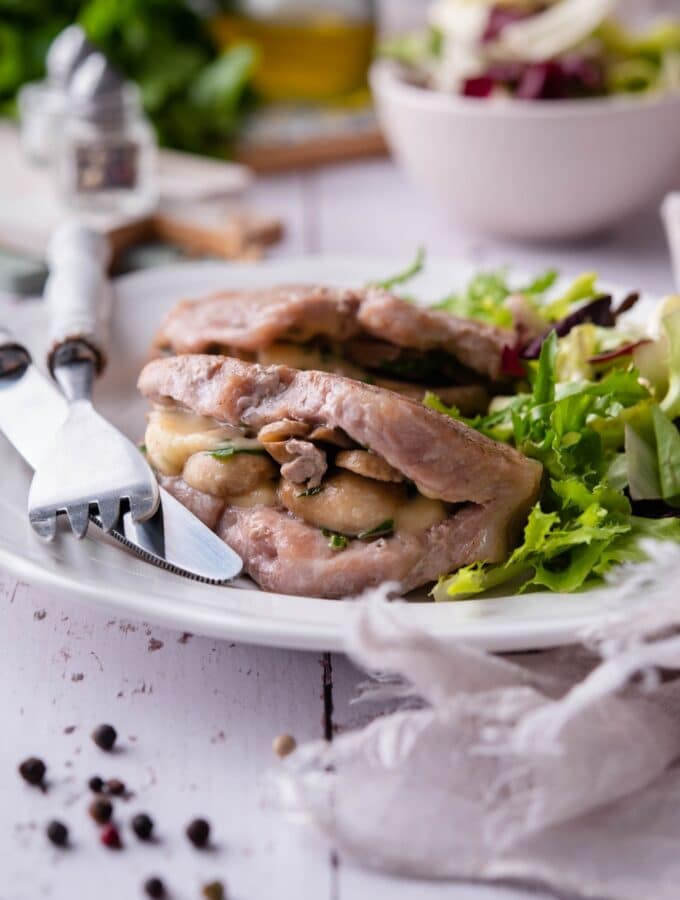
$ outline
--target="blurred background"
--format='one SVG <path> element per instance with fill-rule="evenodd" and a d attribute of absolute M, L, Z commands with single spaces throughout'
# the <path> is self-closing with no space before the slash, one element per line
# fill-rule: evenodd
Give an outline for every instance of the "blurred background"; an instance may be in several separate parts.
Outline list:
<path fill-rule="evenodd" d="M 425 24 L 431 4 L 426 0 L 0 0 L 0 206 L 0 288 L 34 290 L 43 276 L 42 254 L 47 236 L 66 211 L 94 216 L 113 239 L 120 268 L 140 265 L 140 256 L 122 263 L 118 250 L 159 243 L 196 255 L 254 259 L 280 239 L 286 223 L 262 210 L 236 208 L 232 200 L 260 173 L 307 169 L 327 163 L 387 155 L 387 141 L 379 126 L 368 85 L 368 71 L 381 40 Z M 646 19 L 662 14 L 680 15 L 680 0 L 622 0 L 616 10 L 627 20 Z M 53 72 L 48 72 L 48 50 L 61 33 L 76 22 L 81 36 L 52 54 Z M 104 57 L 89 59 L 71 85 L 66 109 L 63 86 L 86 56 L 81 41 Z"/>
<path fill-rule="evenodd" d="M 152 121 L 162 145 L 205 154 L 238 156 L 265 168 L 277 165 L 276 153 L 267 158 L 267 146 L 286 141 L 287 136 L 298 141 L 356 135 L 355 147 L 346 147 L 344 152 L 371 152 L 381 148 L 368 109 L 367 71 L 378 35 L 412 27 L 425 21 L 428 0 L 0 0 L 0 116 L 17 117 L 17 92 L 23 84 L 44 78 L 46 53 L 53 39 L 69 24 L 79 22 L 92 42 L 129 78 L 139 84 L 144 108 Z M 621 0 L 622 13 L 639 16 L 680 12 L 678 0 Z M 282 163 L 306 160 L 305 154 Z"/>

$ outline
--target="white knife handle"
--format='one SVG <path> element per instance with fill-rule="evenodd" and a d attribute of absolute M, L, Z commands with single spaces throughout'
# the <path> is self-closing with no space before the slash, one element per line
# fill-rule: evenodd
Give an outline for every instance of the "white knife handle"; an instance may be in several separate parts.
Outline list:
<path fill-rule="evenodd" d="M 51 369 L 56 351 L 66 343 L 77 342 L 86 344 L 95 353 L 98 372 L 105 366 L 105 350 L 112 299 L 112 290 L 106 274 L 111 255 L 110 243 L 102 234 L 79 222 L 67 222 L 55 232 L 49 244 L 47 254 L 49 273 L 44 292 L 50 320 L 50 346 L 48 357 Z"/>

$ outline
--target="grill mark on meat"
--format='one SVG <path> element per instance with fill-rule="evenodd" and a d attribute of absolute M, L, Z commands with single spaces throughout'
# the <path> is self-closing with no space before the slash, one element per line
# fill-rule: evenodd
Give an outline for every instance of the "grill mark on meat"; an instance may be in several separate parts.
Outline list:
<path fill-rule="evenodd" d="M 347 595 L 389 579 L 397 579 L 406 591 L 437 578 L 440 574 L 477 560 L 502 561 L 538 494 L 542 467 L 506 445 L 496 443 L 468 427 L 398 394 L 327 373 L 258 366 L 231 359 L 205 356 L 184 356 L 150 362 L 140 376 L 139 389 L 155 402 L 181 406 L 230 424 L 244 423 L 254 430 L 286 418 L 341 429 L 359 444 L 370 448 L 413 482 L 423 494 L 462 506 L 445 520 L 416 535 L 399 532 L 368 544 L 352 541 L 346 550 L 334 553 L 319 530 L 278 507 L 238 507 L 204 504 L 180 478 L 165 484 L 184 504 L 197 511 L 244 559 L 247 572 L 265 589 L 297 594 L 333 597 Z"/>

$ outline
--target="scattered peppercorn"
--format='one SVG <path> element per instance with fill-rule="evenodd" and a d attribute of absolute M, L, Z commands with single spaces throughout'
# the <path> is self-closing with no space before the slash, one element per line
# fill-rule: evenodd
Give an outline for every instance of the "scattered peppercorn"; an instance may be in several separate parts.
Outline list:
<path fill-rule="evenodd" d="M 208 842 L 210 834 L 210 824 L 204 819 L 200 818 L 196 818 L 189 823 L 186 829 L 186 834 L 190 842 L 197 848 L 204 848 Z"/>
<path fill-rule="evenodd" d="M 134 816 L 131 821 L 131 825 L 132 829 L 138 838 L 143 841 L 147 841 L 150 840 L 152 833 L 154 824 L 150 816 L 144 813 L 141 813 Z"/>
<path fill-rule="evenodd" d="M 101 793 L 104 787 L 104 783 L 102 778 L 98 776 L 94 776 L 89 779 L 88 784 L 90 790 L 95 793 Z"/>
<path fill-rule="evenodd" d="M 156 877 L 151 877 L 144 883 L 144 890 L 148 897 L 153 898 L 156 900 L 160 900 L 166 896 L 166 892 L 164 884 L 160 878 Z"/>
<path fill-rule="evenodd" d="M 113 807 L 110 801 L 102 797 L 93 800 L 88 809 L 89 813 L 93 820 L 99 824 L 105 824 L 109 822 L 111 818 L 113 810 Z"/>
<path fill-rule="evenodd" d="M 101 830 L 100 837 L 100 842 L 111 849 L 120 849 L 122 845 L 119 832 L 115 825 L 109 823 Z"/>
<path fill-rule="evenodd" d="M 22 762 L 19 766 L 19 772 L 22 778 L 28 783 L 35 786 L 42 785 L 46 770 L 45 764 L 41 759 L 34 757 L 29 757 Z"/>
<path fill-rule="evenodd" d="M 112 750 L 117 737 L 117 732 L 110 724 L 101 724 L 92 733 L 92 738 L 96 745 L 103 750 L 108 751 Z"/>
<path fill-rule="evenodd" d="M 52 820 L 47 824 L 46 833 L 48 838 L 52 844 L 58 847 L 65 847 L 68 842 L 68 829 L 63 823 L 57 820 Z"/>
<path fill-rule="evenodd" d="M 219 881 L 213 881 L 203 886 L 202 893 L 206 900 L 225 900 L 225 892 L 223 883 Z"/>
<path fill-rule="evenodd" d="M 290 734 L 281 734 L 274 739 L 272 747 L 274 752 L 280 757 L 285 757 L 294 751 L 297 745 L 295 740 Z"/>
<path fill-rule="evenodd" d="M 114 796 L 120 796 L 126 793 L 126 786 L 124 782 L 116 778 L 106 780 L 104 786 L 105 792 Z"/>

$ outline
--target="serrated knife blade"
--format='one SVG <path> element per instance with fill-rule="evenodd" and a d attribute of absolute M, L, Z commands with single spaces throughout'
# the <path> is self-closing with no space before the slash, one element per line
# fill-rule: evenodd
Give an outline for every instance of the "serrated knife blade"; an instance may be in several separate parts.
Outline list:
<path fill-rule="evenodd" d="M 162 568 L 209 583 L 220 584 L 231 580 L 242 572 L 242 560 L 235 552 L 165 490 L 161 489 L 161 503 L 158 511 L 147 523 L 134 522 L 129 512 L 124 515 L 122 523 L 109 532 L 116 540 L 144 559 Z M 40 463 L 41 455 L 50 444 L 49 438 L 56 432 L 65 419 L 68 409 L 66 401 L 56 386 L 35 367 L 27 350 L 15 342 L 9 333 L 0 328 L 0 429 L 24 459 L 34 468 Z M 97 517 L 93 515 L 92 521 L 98 525 Z"/>

